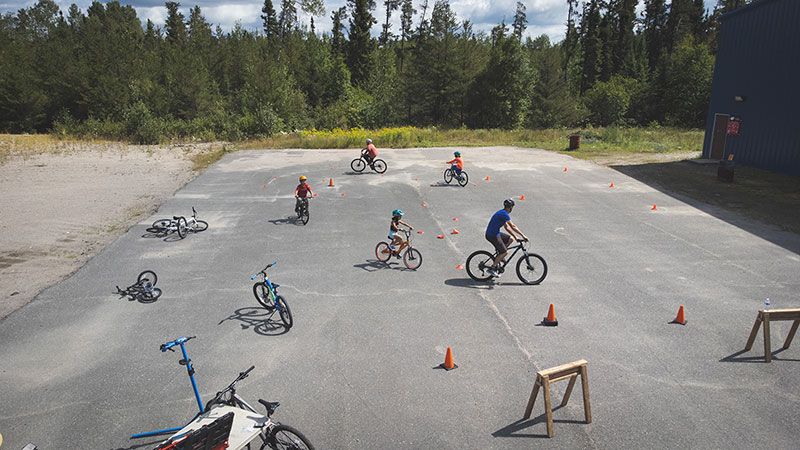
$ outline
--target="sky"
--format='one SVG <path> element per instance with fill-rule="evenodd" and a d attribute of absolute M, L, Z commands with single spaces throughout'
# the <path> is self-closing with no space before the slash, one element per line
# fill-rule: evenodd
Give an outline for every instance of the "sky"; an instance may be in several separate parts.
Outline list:
<path fill-rule="evenodd" d="M 247 29 L 260 30 L 262 26 L 261 9 L 264 0 L 249 1 L 245 0 L 182 0 L 180 9 L 187 18 L 188 10 L 196 5 L 200 6 L 201 10 L 207 21 L 214 26 L 219 25 L 226 31 L 231 31 L 237 22 Z M 518 0 L 450 0 L 451 9 L 455 12 L 459 22 L 468 18 L 472 23 L 475 31 L 487 31 L 504 20 L 508 24 L 512 23 Z M 521 0 L 526 7 L 526 11 L 528 23 L 525 36 L 536 37 L 546 33 L 553 43 L 562 40 L 566 30 L 565 26 L 568 9 L 566 0 Z M 134 6 L 140 19 L 144 24 L 148 18 L 159 26 L 163 26 L 166 16 L 165 0 L 120 0 L 121 4 Z M 330 32 L 332 25 L 330 17 L 332 11 L 346 5 L 346 0 L 325 0 L 326 15 L 314 19 L 317 32 Z M 30 7 L 36 1 L 12 0 L 0 0 L 0 13 L 15 12 L 22 8 Z M 372 29 L 374 35 L 378 34 L 385 19 L 385 9 L 381 0 L 376 0 L 377 6 L 373 14 L 378 22 Z M 54 0 L 65 14 L 72 2 L 77 4 L 85 14 L 91 2 L 87 0 Z M 399 12 L 395 11 L 393 19 L 392 31 L 397 31 L 399 27 Z M 310 17 L 298 10 L 299 20 L 307 26 L 310 22 Z M 716 4 L 716 0 L 704 0 L 706 8 L 711 8 Z M 422 0 L 414 0 L 415 8 L 420 12 Z M 429 0 L 428 18 L 436 0 Z M 274 7 L 279 11 L 281 0 L 273 0 Z M 643 11 L 644 0 L 640 0 L 637 12 Z M 415 25 L 419 20 L 419 12 L 414 17 Z"/>

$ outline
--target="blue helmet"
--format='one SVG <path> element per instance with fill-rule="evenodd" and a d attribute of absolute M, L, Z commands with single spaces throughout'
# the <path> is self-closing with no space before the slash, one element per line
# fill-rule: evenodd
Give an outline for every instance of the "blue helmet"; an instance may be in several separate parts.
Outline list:
<path fill-rule="evenodd" d="M 403 211 L 398 209 L 394 209 L 396 210 L 393 210 L 392 215 L 394 217 L 400 217 L 404 215 Z"/>
<path fill-rule="evenodd" d="M 458 157 L 462 156 L 461 155 L 460 151 L 456 151 L 455 153 L 454 151 L 454 156 Z"/>
<path fill-rule="evenodd" d="M 366 143 L 368 144 L 372 143 L 372 140 L 368 138 L 367 140 L 366 138 Z"/>

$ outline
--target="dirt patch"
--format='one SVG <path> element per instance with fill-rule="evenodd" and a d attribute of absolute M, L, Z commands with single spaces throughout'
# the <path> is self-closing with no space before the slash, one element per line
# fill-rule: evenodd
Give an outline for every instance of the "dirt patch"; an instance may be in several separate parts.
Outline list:
<path fill-rule="evenodd" d="M 32 148 L 20 144 L 20 139 L 0 136 L 0 240 L 0 319 L 29 301 L 43 289 L 56 283 L 76 270 L 114 239 L 125 232 L 143 216 L 150 216 L 161 203 L 198 174 L 193 168 L 198 155 L 219 151 L 223 144 L 199 144 L 164 146 L 134 146 L 118 143 L 45 144 Z"/>

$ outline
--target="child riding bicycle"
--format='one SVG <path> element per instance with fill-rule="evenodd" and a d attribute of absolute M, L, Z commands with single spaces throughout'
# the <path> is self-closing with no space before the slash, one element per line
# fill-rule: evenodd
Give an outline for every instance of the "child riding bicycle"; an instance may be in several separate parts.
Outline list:
<path fill-rule="evenodd" d="M 459 179 L 462 177 L 461 173 L 463 169 L 463 161 L 461 157 L 461 153 L 457 150 L 454 154 L 454 159 L 445 163 L 452 164 L 451 168 L 455 176 Z"/>
<path fill-rule="evenodd" d="M 366 148 L 362 152 L 362 156 L 371 167 L 374 160 L 377 156 L 378 152 L 376 147 L 373 144 L 371 139 L 366 139 Z"/>
<path fill-rule="evenodd" d="M 404 222 L 401 219 L 404 214 L 402 210 L 396 209 L 392 211 L 392 218 L 390 224 L 390 232 L 388 237 L 391 241 L 389 247 L 393 255 L 400 257 L 395 249 L 402 245 L 404 241 L 403 240 L 398 233 L 402 229 L 400 225 L 405 226 L 411 230 L 415 229 L 411 225 Z"/>
<path fill-rule="evenodd" d="M 295 209 L 295 213 L 299 213 L 302 201 L 308 197 L 313 196 L 313 193 L 311 189 L 307 184 L 307 177 L 303 176 L 300 176 L 299 179 L 300 184 L 297 186 L 295 194 L 296 202 Z"/>

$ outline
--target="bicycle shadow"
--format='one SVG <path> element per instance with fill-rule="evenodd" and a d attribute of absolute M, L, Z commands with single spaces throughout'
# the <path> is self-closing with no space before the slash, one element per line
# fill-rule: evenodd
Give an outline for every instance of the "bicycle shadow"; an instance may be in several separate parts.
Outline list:
<path fill-rule="evenodd" d="M 218 323 L 218 326 L 227 321 L 238 321 L 242 330 L 248 330 L 252 328 L 255 333 L 264 336 L 278 336 L 286 333 L 290 330 L 284 326 L 278 314 L 277 319 L 273 319 L 277 313 L 276 309 L 271 311 L 261 307 L 244 307 L 237 310 L 232 314 Z"/>
<path fill-rule="evenodd" d="M 159 299 L 157 298 L 151 300 L 147 300 L 141 297 L 142 296 L 137 296 L 132 294 L 124 293 L 126 294 L 121 294 L 117 292 L 114 292 L 115 295 L 119 295 L 119 299 L 126 299 L 129 301 L 137 301 L 143 304 L 149 304 L 154 303 Z"/>
<path fill-rule="evenodd" d="M 303 225 L 297 216 L 289 216 L 282 219 L 272 219 L 267 221 L 275 225 L 289 225 L 289 224 L 298 226 Z"/>
<path fill-rule="evenodd" d="M 362 172 L 348 171 L 350 172 L 344 172 L 341 174 L 345 176 L 360 175 L 381 175 L 378 173 L 371 170 L 369 171 L 366 170 Z"/>
<path fill-rule="evenodd" d="M 495 281 L 491 280 L 483 282 L 481 281 L 476 281 L 471 278 L 452 278 L 444 281 L 445 284 L 449 286 L 468 288 L 475 289 L 488 290 L 492 290 L 498 283 Z"/>
<path fill-rule="evenodd" d="M 360 268 L 368 272 L 375 272 L 381 270 L 386 270 L 415 271 L 415 270 L 407 268 L 402 262 L 401 260 L 395 260 L 391 259 L 385 262 L 375 259 L 368 259 L 365 263 L 359 264 L 354 264 L 353 267 Z M 391 267 L 390 264 L 394 262 L 399 263 L 399 267 Z"/>
<path fill-rule="evenodd" d="M 147 228 L 146 233 L 141 236 L 143 238 L 157 238 L 162 239 L 166 242 L 172 242 L 182 240 L 175 232 L 159 232 L 155 231 L 151 228 Z"/>
<path fill-rule="evenodd" d="M 429 187 L 448 187 L 463 188 L 457 182 L 453 184 L 450 184 L 442 182 L 438 182 L 434 184 L 429 185 L 431 186 Z"/>

